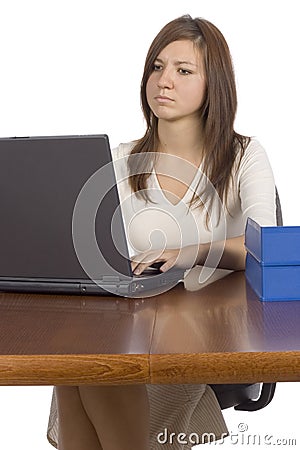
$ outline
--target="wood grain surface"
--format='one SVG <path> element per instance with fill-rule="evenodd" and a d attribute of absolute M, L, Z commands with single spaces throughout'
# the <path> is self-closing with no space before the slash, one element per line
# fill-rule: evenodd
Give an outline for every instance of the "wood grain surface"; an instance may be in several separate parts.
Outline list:
<path fill-rule="evenodd" d="M 102 384 L 161 383 L 232 383 L 290 381 L 300 381 L 300 301 L 280 302 L 261 302 L 246 283 L 244 272 L 235 272 L 197 291 L 189 291 L 180 285 L 161 295 L 143 299 L 130 299 L 115 297 L 72 296 L 0 293 L 0 385 Z"/>
<path fill-rule="evenodd" d="M 18 355 L 12 356 L 10 355 L 0 356 L 0 385 L 66 385 L 133 384 L 150 383 L 149 364 L 149 355 L 103 354 L 96 355 Z"/>
<path fill-rule="evenodd" d="M 190 383 L 217 384 L 270 382 L 289 381 L 300 381 L 300 356 L 299 352 L 259 352 L 225 353 L 176 354 L 152 355 L 150 362 L 151 383 L 156 384 L 173 384 Z"/>

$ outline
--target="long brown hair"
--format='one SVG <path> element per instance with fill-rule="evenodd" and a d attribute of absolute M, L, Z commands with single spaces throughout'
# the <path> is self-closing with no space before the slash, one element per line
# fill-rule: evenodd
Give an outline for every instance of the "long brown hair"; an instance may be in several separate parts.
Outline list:
<path fill-rule="evenodd" d="M 146 86 L 154 67 L 155 60 L 163 49 L 172 42 L 179 40 L 191 40 L 200 52 L 203 58 L 206 82 L 206 94 L 199 113 L 203 131 L 203 153 L 202 170 L 221 199 L 226 205 L 234 163 L 238 154 L 242 155 L 251 138 L 240 135 L 233 130 L 237 106 L 237 99 L 234 72 L 230 52 L 225 39 L 217 27 L 208 21 L 201 18 L 192 19 L 188 14 L 170 22 L 162 28 L 151 44 L 146 58 L 141 85 L 141 104 L 147 127 L 144 136 L 135 143 L 130 155 L 144 154 L 144 158 L 128 158 L 129 182 L 132 190 L 146 200 L 150 200 L 146 190 L 147 186 L 147 180 L 155 164 L 155 153 L 159 148 L 158 127 L 158 120 L 150 108 L 146 96 Z M 206 207 L 209 211 L 212 200 L 212 192 L 209 188 L 206 193 Z M 199 205 L 199 198 L 194 195 L 191 203 L 195 203 L 203 208 L 203 193 L 201 193 L 201 201 Z"/>

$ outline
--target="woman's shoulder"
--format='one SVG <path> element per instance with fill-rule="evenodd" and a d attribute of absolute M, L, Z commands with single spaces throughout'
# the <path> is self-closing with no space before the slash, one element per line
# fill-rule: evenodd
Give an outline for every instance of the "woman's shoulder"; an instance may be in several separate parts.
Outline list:
<path fill-rule="evenodd" d="M 113 160 L 115 160 L 128 157 L 135 145 L 136 141 L 132 141 L 125 143 L 121 143 L 116 147 L 113 149 L 112 150 L 112 156 Z"/>
<path fill-rule="evenodd" d="M 249 139 L 249 142 L 246 148 L 246 151 L 250 152 L 253 151 L 262 151 L 264 152 L 265 150 L 263 146 L 257 137 L 254 136 Z"/>
<path fill-rule="evenodd" d="M 123 179 L 128 177 L 128 168 L 127 163 L 128 157 L 130 154 L 135 144 L 135 141 L 133 141 L 126 143 L 122 143 L 113 149 L 112 150 L 112 159 L 116 176 L 119 181 Z"/>
<path fill-rule="evenodd" d="M 240 164 L 238 165 L 243 166 L 241 165 L 245 164 L 254 159 L 256 160 L 260 160 L 265 161 L 263 160 L 268 159 L 266 150 L 259 140 L 259 139 L 255 137 L 251 137 L 249 140 L 248 144 L 245 149 L 240 148 L 239 152 L 241 152 L 240 155 Z"/>

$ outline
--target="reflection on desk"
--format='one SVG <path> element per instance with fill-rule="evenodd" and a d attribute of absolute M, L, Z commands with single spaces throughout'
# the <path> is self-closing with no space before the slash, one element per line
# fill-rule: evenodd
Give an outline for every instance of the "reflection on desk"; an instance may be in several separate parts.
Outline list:
<path fill-rule="evenodd" d="M 282 302 L 276 306 L 265 305 L 248 290 L 243 272 L 235 272 L 197 291 L 191 292 L 184 290 L 179 286 L 164 295 L 157 313 L 150 360 L 151 383 L 178 383 L 182 382 L 197 383 L 234 383 L 288 381 L 300 381 L 300 301 Z M 292 333 L 287 332 L 287 326 L 292 327 Z M 288 322 L 291 315 L 293 320 Z"/>
<path fill-rule="evenodd" d="M 90 297 L 29 294 L 0 293 L 0 384 L 85 384 L 156 383 L 242 383 L 250 382 L 300 381 L 300 301 L 263 303 L 256 297 L 246 284 L 244 272 L 235 272 L 197 291 L 187 291 L 181 284 L 161 295 L 143 299 L 132 299 L 116 297 Z"/>

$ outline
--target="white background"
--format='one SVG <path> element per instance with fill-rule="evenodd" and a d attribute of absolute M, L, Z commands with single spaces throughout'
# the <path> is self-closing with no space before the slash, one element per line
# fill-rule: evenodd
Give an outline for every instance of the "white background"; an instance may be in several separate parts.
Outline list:
<path fill-rule="evenodd" d="M 112 147 L 141 136 L 145 128 L 139 104 L 139 88 L 145 56 L 151 41 L 163 25 L 174 18 L 186 13 L 208 19 L 221 29 L 230 47 L 235 68 L 239 99 L 236 128 L 239 133 L 257 136 L 267 150 L 273 169 L 282 204 L 285 225 L 300 225 L 299 190 L 299 115 L 300 90 L 299 47 L 300 34 L 298 4 L 297 0 L 183 0 L 120 1 L 82 0 L 0 0 L 0 136 L 12 136 L 105 133 L 109 135 Z M 45 450 L 51 448 L 45 437 L 51 393 L 51 387 L 0 387 L 0 449 Z M 273 402 L 264 410 L 254 413 L 224 411 L 229 429 L 236 433 L 239 423 L 248 423 L 248 434 L 272 434 L 277 438 L 296 438 L 300 446 L 298 411 L 294 406 L 299 400 L 299 383 L 279 384 Z M 242 444 L 226 443 L 219 448 L 242 448 Z M 270 448 L 270 445 L 251 446 L 247 448 Z M 286 444 L 284 448 L 297 448 Z"/>

